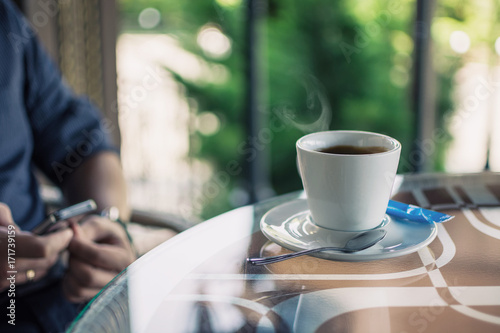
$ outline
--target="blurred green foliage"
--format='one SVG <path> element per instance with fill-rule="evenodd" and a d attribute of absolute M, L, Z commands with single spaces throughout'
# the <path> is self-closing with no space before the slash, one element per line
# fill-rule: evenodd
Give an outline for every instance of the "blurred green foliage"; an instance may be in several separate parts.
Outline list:
<path fill-rule="evenodd" d="M 340 129 L 363 130 L 384 133 L 397 138 L 403 145 L 402 160 L 407 160 L 414 140 L 415 121 L 411 108 L 411 88 L 413 57 L 413 25 L 416 5 L 415 1 L 375 0 L 268 0 L 267 9 L 258 22 L 258 45 L 260 72 L 260 110 L 264 119 L 263 128 L 267 130 L 265 138 L 247 138 L 244 127 L 245 115 L 245 67 L 243 55 L 245 48 L 245 0 L 199 0 L 183 1 L 161 0 L 121 0 L 120 12 L 125 31 L 146 33 L 137 23 L 137 16 L 145 7 L 153 7 L 161 11 L 162 21 L 152 32 L 166 33 L 176 38 L 185 49 L 198 56 L 201 61 L 229 74 L 223 81 L 191 80 L 171 71 L 177 81 L 186 88 L 186 97 L 193 101 L 192 113 L 210 112 L 218 116 L 220 127 L 217 133 L 205 135 L 194 129 L 191 142 L 192 156 L 209 160 L 216 170 L 224 170 L 235 161 L 239 167 L 244 163 L 242 154 L 249 140 L 259 140 L 269 155 L 272 187 L 278 194 L 300 189 L 301 185 L 295 162 L 295 140 L 309 132 L 325 129 Z M 447 0 L 438 6 L 435 24 L 440 28 L 432 33 L 437 49 L 437 102 L 440 119 L 453 108 L 450 95 L 453 84 L 453 75 L 461 65 L 461 58 L 448 49 L 449 31 L 478 20 L 466 16 L 468 10 L 457 0 Z M 206 202 L 203 217 L 210 217 L 239 204 L 238 196 L 242 175 L 240 171 L 231 178 L 229 186 L 218 186 L 218 196 Z M 200 31 L 208 27 L 216 28 L 231 40 L 230 56 L 216 57 L 207 53 L 197 41 Z M 437 148 L 434 163 L 438 171 L 442 167 L 444 144 Z M 408 172 L 409 163 L 401 163 L 399 172 Z"/>

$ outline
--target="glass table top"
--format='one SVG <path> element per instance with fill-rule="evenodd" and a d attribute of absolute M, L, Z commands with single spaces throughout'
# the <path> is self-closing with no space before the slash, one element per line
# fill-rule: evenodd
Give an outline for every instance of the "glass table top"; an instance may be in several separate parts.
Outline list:
<path fill-rule="evenodd" d="M 463 175 L 427 174 L 398 176 L 393 193 L 393 199 L 456 215 L 454 219 L 438 226 L 437 237 L 429 244 L 412 253 L 397 257 L 363 262 L 338 261 L 306 256 L 264 266 L 247 265 L 246 257 L 273 255 L 290 251 L 265 238 L 259 227 L 262 216 L 272 208 L 303 196 L 301 192 L 280 196 L 257 204 L 236 209 L 199 224 L 162 244 L 134 262 L 91 301 L 69 328 L 70 332 L 343 332 L 420 332 L 465 331 L 500 332 L 500 190 L 500 175 L 492 173 Z"/>

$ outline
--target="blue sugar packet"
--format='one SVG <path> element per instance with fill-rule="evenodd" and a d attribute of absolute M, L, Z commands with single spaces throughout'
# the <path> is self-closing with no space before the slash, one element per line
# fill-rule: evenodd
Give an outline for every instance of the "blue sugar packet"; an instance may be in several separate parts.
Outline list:
<path fill-rule="evenodd" d="M 430 223 L 434 222 L 439 223 L 446 222 L 454 218 L 454 216 L 430 210 L 426 209 L 413 205 L 403 203 L 392 200 L 389 200 L 389 202 L 386 213 L 392 216 L 405 219 L 412 221 L 419 222 Z"/>

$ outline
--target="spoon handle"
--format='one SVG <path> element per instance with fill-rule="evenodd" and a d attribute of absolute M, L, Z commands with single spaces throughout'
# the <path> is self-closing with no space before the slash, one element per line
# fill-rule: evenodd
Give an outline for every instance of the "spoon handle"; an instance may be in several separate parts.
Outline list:
<path fill-rule="evenodd" d="M 262 258 L 247 258 L 247 262 L 253 265 L 263 265 L 282 261 L 284 260 L 293 258 L 308 254 L 324 251 L 334 250 L 339 251 L 348 252 L 352 252 L 344 248 L 338 247 L 320 247 L 322 248 L 311 249 L 279 255 Z"/>

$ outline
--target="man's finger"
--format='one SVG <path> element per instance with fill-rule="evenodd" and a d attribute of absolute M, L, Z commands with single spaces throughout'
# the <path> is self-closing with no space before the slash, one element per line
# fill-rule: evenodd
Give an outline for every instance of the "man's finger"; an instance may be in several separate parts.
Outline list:
<path fill-rule="evenodd" d="M 47 245 L 47 250 L 49 255 L 57 255 L 64 250 L 67 249 L 73 237 L 73 230 L 70 228 L 66 228 L 64 229 L 44 236 L 40 237 L 43 238 Z"/>
<path fill-rule="evenodd" d="M 43 270 L 47 270 L 55 264 L 58 258 L 57 256 L 53 256 L 55 257 L 47 258 L 35 258 L 37 259 L 29 258 L 18 258 L 16 261 L 16 266 L 15 264 L 16 269 L 18 272 L 22 271 L 26 271 L 30 269 L 32 269 L 36 271 Z"/>
<path fill-rule="evenodd" d="M 37 281 L 43 278 L 46 274 L 48 270 L 47 266 L 44 268 L 40 268 L 34 269 L 36 268 L 31 268 L 27 270 L 22 269 L 24 270 L 17 269 L 16 279 L 16 283 L 22 284 L 24 283 Z M 29 274 L 33 274 L 35 275 L 31 277 L 31 281 L 28 277 L 28 271 L 32 269 L 32 273 Z"/>
<path fill-rule="evenodd" d="M 72 256 L 73 256 L 87 263 L 106 270 L 111 270 L 117 273 L 126 268 L 133 259 L 130 257 L 130 253 L 125 249 L 117 246 L 105 244 L 98 244 L 79 238 L 74 238 L 71 242 L 68 248 Z"/>
<path fill-rule="evenodd" d="M 48 270 L 47 268 L 29 269 L 28 270 L 16 268 L 15 273 L 10 271 L 5 274 L 5 279 L 0 280 L 0 288 L 3 291 L 10 286 L 13 277 L 15 279 L 15 283 L 20 285 L 29 282 L 37 281 L 41 279 L 46 275 Z"/>
<path fill-rule="evenodd" d="M 95 216 L 88 216 L 76 227 L 80 230 L 79 233 L 83 235 L 87 238 L 97 243 L 106 243 L 118 245 L 122 246 L 127 244 L 128 240 L 126 235 L 122 227 L 117 223 L 113 222 L 106 218 Z"/>
<path fill-rule="evenodd" d="M 93 298 L 102 288 L 86 288 L 85 286 L 81 286 L 76 279 L 72 276 L 66 275 L 63 280 L 63 284 L 62 285 L 64 294 L 69 301 L 75 303 L 79 303 L 87 301 Z"/>
<path fill-rule="evenodd" d="M 30 233 L 20 233 L 16 235 L 16 254 L 22 257 L 31 258 L 47 258 L 57 256 L 62 251 L 67 248 L 73 236 L 73 231 L 69 228 L 42 236 L 37 236 Z"/>
<path fill-rule="evenodd" d="M 105 270 L 99 268 L 89 264 L 74 257 L 71 257 L 69 263 L 69 268 L 67 274 L 71 276 L 78 281 L 79 285 L 83 286 L 87 288 L 103 288 L 107 283 L 113 279 L 117 272 L 112 272 Z"/>

